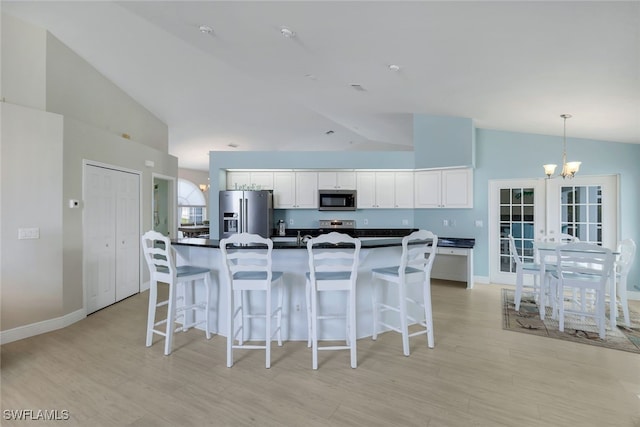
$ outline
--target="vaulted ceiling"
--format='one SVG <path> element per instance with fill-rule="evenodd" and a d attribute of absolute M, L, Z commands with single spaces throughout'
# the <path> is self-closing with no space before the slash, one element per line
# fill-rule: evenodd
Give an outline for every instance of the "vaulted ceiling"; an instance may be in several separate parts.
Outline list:
<path fill-rule="evenodd" d="M 640 144 L 640 2 L 620 2 L 350 1 L 204 1 L 42 2 L 2 0 L 2 11 L 45 28 L 168 125 L 170 153 L 178 157 L 180 167 L 207 170 L 210 150 L 411 150 L 413 145 L 412 114 L 473 117 L 476 127 L 561 136 L 563 112 L 574 116 L 567 125 L 568 136 Z"/>

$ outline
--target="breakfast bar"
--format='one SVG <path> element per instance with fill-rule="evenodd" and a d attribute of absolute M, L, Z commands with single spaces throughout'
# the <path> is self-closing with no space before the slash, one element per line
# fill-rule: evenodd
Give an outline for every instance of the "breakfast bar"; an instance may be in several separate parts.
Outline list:
<path fill-rule="evenodd" d="M 306 245 L 296 239 L 280 240 L 274 237 L 273 270 L 284 272 L 285 296 L 283 311 L 283 338 L 287 340 L 307 340 L 307 311 L 305 293 L 306 273 L 309 269 Z M 363 338 L 372 335 L 372 297 L 371 272 L 372 268 L 390 266 L 398 263 L 402 249 L 402 237 L 393 238 L 374 238 L 362 239 L 357 282 L 357 338 Z M 217 285 L 217 289 L 213 292 L 211 303 L 215 311 L 211 316 L 211 330 L 222 335 L 226 335 L 226 285 L 223 271 L 224 266 L 218 240 L 195 238 L 187 238 L 172 241 L 178 257 L 177 263 L 207 267 L 213 270 L 213 280 Z M 443 238 L 438 241 L 439 250 L 454 249 L 467 251 L 472 259 L 474 239 Z M 341 340 L 345 338 L 344 324 L 328 322 L 319 339 Z M 263 336 L 262 325 L 252 325 L 251 337 Z M 323 301 L 322 304 L 345 304 L 337 295 L 334 300 Z M 255 305 L 261 304 L 256 296 Z"/>

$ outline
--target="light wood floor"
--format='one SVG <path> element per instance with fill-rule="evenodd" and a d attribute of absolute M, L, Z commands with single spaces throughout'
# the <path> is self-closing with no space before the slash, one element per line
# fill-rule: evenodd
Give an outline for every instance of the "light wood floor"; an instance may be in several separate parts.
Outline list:
<path fill-rule="evenodd" d="M 376 342 L 366 338 L 358 341 L 358 369 L 349 368 L 348 352 L 321 352 L 319 371 L 311 371 L 311 353 L 304 342 L 286 342 L 282 349 L 274 345 L 271 370 L 265 369 L 263 351 L 237 351 L 236 365 L 230 369 L 225 367 L 225 338 L 215 335 L 209 342 L 198 329 L 177 335 L 173 355 L 164 357 L 159 337 L 150 349 L 144 346 L 147 293 L 140 294 L 94 314 L 68 328 L 1 346 L 1 408 L 6 409 L 28 409 L 69 410 L 70 420 L 55 425 L 104 426 L 480 426 L 640 426 L 640 355 L 506 331 L 501 328 L 500 287 L 479 285 L 469 292 L 458 283 L 434 281 L 433 295 L 436 347 L 428 350 L 424 336 L 411 339 L 411 357 L 402 356 L 400 335 L 385 332 Z M 3 418 L 0 425 L 48 425 L 44 422 L 8 421 Z"/>

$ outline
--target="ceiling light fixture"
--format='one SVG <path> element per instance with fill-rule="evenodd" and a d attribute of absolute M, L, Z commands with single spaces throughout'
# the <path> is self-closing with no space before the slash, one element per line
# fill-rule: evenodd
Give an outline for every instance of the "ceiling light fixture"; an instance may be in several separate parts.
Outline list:
<path fill-rule="evenodd" d="M 287 38 L 291 38 L 295 37 L 295 32 L 290 29 L 286 27 L 281 27 L 280 31 L 283 37 Z"/>
<path fill-rule="evenodd" d="M 201 33 L 206 34 L 211 34 L 213 33 L 213 29 L 210 27 L 206 25 L 200 25 L 199 30 Z"/>
<path fill-rule="evenodd" d="M 563 179 L 568 178 L 573 178 L 578 171 L 581 164 L 582 163 L 578 161 L 566 162 L 566 120 L 573 116 L 569 114 L 562 114 L 561 116 L 564 120 L 563 147 L 562 162 L 563 166 L 560 175 Z M 551 178 L 555 171 L 557 166 L 556 164 L 544 164 L 543 167 L 547 178 Z"/>
<path fill-rule="evenodd" d="M 239 145 L 234 143 L 230 143 L 226 146 L 233 148 L 237 148 L 238 146 Z"/>

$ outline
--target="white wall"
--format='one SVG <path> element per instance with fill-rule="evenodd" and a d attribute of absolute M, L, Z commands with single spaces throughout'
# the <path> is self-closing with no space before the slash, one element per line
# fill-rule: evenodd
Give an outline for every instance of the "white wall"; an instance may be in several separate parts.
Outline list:
<path fill-rule="evenodd" d="M 5 14 L 1 15 L 1 52 L 2 76 L 0 82 L 1 98 L 8 102 L 41 110 L 45 110 L 46 54 L 46 31 Z"/>
<path fill-rule="evenodd" d="M 0 309 L 3 330 L 60 316 L 63 312 L 62 273 L 62 181 L 63 121 L 62 116 L 2 102 L 0 109 L 2 124 L 0 153 L 2 165 L 1 172 L 1 236 L 2 254 L 0 262 L 2 297 Z M 18 240 L 19 228 L 39 228 L 40 239 Z"/>

